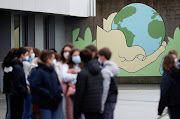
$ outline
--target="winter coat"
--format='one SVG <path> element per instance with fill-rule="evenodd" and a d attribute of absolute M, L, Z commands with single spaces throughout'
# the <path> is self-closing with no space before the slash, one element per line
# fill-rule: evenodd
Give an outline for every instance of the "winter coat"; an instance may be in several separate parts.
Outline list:
<path fill-rule="evenodd" d="M 62 81 L 66 83 L 67 83 L 71 82 L 73 85 L 76 84 L 77 80 L 77 74 L 68 73 L 69 67 L 69 65 L 67 64 L 63 64 L 62 67 L 61 73 Z M 77 64 L 76 66 L 75 64 L 74 69 L 79 70 L 80 70 L 79 66 Z"/>
<path fill-rule="evenodd" d="M 113 62 L 109 61 L 106 61 L 103 65 L 101 72 L 103 77 L 103 88 L 102 101 L 102 105 L 101 110 L 104 111 L 104 106 L 108 98 L 108 94 L 110 97 L 109 93 L 111 82 L 111 78 L 113 81 L 116 79 L 111 77 L 116 77 L 119 73 L 119 69 L 117 65 Z M 117 85 L 116 83 L 118 82 L 114 82 L 113 87 L 111 87 L 111 89 L 114 88 L 116 88 L 116 92 L 117 90 Z M 107 101 L 113 101 L 111 102 L 116 103 L 116 99 L 111 100 L 113 99 Z M 115 99 L 117 96 L 117 94 L 115 94 Z"/>
<path fill-rule="evenodd" d="M 44 109 L 57 110 L 57 109 L 62 97 L 61 95 L 62 91 L 61 85 L 60 84 L 56 73 L 53 67 L 49 67 L 46 65 L 42 63 L 39 63 L 38 66 L 37 70 L 32 80 L 33 80 L 33 83 L 31 87 L 32 88 L 32 92 L 38 94 L 38 104 L 40 109 Z"/>
<path fill-rule="evenodd" d="M 75 98 L 74 105 L 74 115 L 75 119 L 79 118 L 80 117 L 82 113 L 95 112 L 97 112 L 96 113 L 101 111 L 101 103 L 103 87 L 103 79 L 101 74 L 101 70 L 99 66 L 95 60 L 92 60 L 88 62 L 84 65 L 84 67 L 78 75 L 77 79 L 76 88 Z"/>
<path fill-rule="evenodd" d="M 17 95 L 26 97 L 28 93 L 28 89 L 27 88 L 25 75 L 22 62 L 21 63 L 19 59 L 14 59 L 12 63 L 13 70 L 12 73 L 12 86 L 13 84 L 11 92 Z"/>
<path fill-rule="evenodd" d="M 180 70 L 173 68 L 172 67 L 171 71 L 167 72 L 165 71 L 162 77 L 161 86 L 161 92 L 159 104 L 158 110 L 158 114 L 161 115 L 163 111 L 166 106 L 168 107 L 171 106 L 175 106 L 179 105 L 180 107 Z"/>

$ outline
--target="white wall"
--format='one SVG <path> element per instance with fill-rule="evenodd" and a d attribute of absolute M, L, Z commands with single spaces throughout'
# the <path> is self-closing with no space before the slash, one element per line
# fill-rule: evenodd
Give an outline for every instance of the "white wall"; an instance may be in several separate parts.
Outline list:
<path fill-rule="evenodd" d="M 90 1 L 93 1 L 91 0 L 0 0 L 0 8 L 8 9 L 19 10 L 26 11 L 39 12 L 50 13 L 61 14 L 75 16 L 85 17 L 92 16 L 94 16 L 90 14 L 91 9 L 90 11 L 89 9 L 93 7 L 90 6 Z"/>

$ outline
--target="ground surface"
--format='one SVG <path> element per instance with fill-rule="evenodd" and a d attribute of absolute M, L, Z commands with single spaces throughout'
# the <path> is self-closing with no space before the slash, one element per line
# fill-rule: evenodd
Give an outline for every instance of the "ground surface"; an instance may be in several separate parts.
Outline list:
<path fill-rule="evenodd" d="M 157 110 L 159 98 L 159 85 L 119 85 L 119 90 L 118 103 L 116 107 L 115 114 L 115 119 L 156 119 L 158 118 L 157 114 Z M 0 95 L 0 119 L 4 119 L 6 111 L 5 95 Z M 161 119 L 170 119 L 168 118 L 170 117 L 166 116 Z"/>

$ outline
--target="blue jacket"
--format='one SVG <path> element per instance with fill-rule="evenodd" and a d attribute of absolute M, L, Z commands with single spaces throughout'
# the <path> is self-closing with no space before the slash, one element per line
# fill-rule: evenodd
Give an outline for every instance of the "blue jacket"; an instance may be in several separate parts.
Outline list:
<path fill-rule="evenodd" d="M 158 115 L 161 115 L 165 107 L 167 106 L 167 107 L 180 105 L 180 70 L 173 68 L 172 67 L 171 71 L 167 72 L 165 71 L 162 77 L 161 86 L 161 93 L 160 98 L 158 111 Z"/>
<path fill-rule="evenodd" d="M 62 98 L 61 93 L 62 93 L 62 89 L 58 79 L 58 77 L 53 67 L 49 67 L 44 64 L 39 63 L 38 66 L 37 70 L 33 78 L 33 85 L 31 86 L 32 92 L 36 93 L 38 96 L 38 104 L 40 109 L 49 109 L 53 111 L 53 110 L 57 110 L 59 104 Z"/>

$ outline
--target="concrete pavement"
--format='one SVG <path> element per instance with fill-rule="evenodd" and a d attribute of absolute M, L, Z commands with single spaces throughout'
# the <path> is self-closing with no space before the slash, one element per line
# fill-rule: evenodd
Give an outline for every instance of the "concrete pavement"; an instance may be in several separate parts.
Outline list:
<path fill-rule="evenodd" d="M 115 111 L 115 115 L 114 119 L 156 119 L 158 118 L 157 114 L 157 110 L 159 98 L 160 91 L 159 90 L 159 85 L 119 85 L 119 91 L 118 102 Z M 4 95 L 0 95 L 0 119 L 4 119 L 5 118 L 6 108 L 5 96 Z M 170 119 L 168 118 L 170 117 L 166 116 L 161 119 Z"/>

